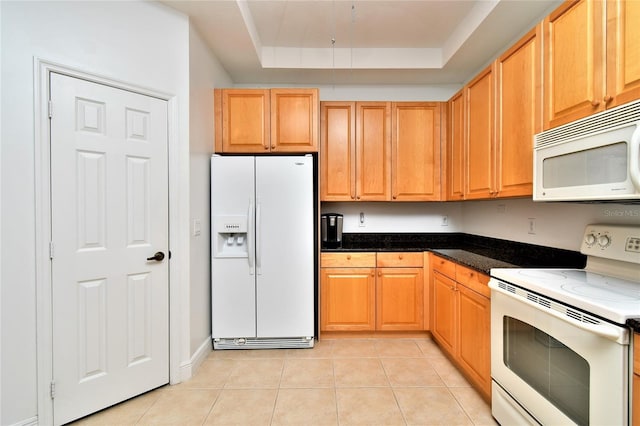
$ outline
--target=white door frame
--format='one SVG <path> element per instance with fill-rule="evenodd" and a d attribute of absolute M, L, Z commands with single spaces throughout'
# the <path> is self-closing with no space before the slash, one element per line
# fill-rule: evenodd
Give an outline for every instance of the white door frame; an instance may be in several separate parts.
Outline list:
<path fill-rule="evenodd" d="M 188 216 L 188 212 L 179 206 L 188 204 L 178 202 L 181 184 L 179 170 L 180 149 L 178 103 L 177 96 L 82 71 L 35 57 L 34 64 L 35 186 L 35 247 L 36 269 L 36 324 L 38 424 L 53 424 L 53 402 L 50 396 L 50 385 L 53 376 L 52 353 L 52 295 L 51 266 L 49 248 L 51 232 L 50 165 L 49 84 L 50 73 L 54 72 L 104 85 L 166 100 L 168 104 L 168 158 L 169 188 L 169 249 L 173 254 L 169 267 L 169 374 L 170 384 L 181 382 L 181 347 L 184 323 L 181 318 L 189 312 L 183 312 L 181 300 L 185 299 L 184 292 L 188 292 L 183 275 L 188 269 L 188 257 L 189 247 L 180 236 L 180 219 Z"/>

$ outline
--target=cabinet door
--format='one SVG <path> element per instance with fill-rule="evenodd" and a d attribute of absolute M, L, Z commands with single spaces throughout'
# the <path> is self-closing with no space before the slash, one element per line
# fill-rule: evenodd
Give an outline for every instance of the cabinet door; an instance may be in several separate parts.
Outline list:
<path fill-rule="evenodd" d="M 322 331 L 375 330 L 375 268 L 321 268 L 321 295 L 320 296 L 321 314 L 320 322 Z"/>
<path fill-rule="evenodd" d="M 222 89 L 221 117 L 222 127 L 222 151 L 226 153 L 256 153 L 269 151 L 270 125 L 270 113 L 269 90 L 255 89 Z"/>
<path fill-rule="evenodd" d="M 490 300 L 462 285 L 458 285 L 458 319 L 457 323 L 459 332 L 457 339 L 458 352 L 457 356 L 460 364 L 469 376 L 480 388 L 488 399 L 491 393 L 490 360 Z"/>
<path fill-rule="evenodd" d="M 533 136 L 542 129 L 541 100 L 541 25 L 538 25 L 496 61 L 497 122 L 496 137 L 496 163 L 497 197 L 525 196 L 532 195 L 533 169 Z"/>
<path fill-rule="evenodd" d="M 355 140 L 355 102 L 321 102 L 321 147 L 320 154 L 321 158 L 320 165 L 321 172 L 320 179 L 320 191 L 321 201 L 355 201 L 355 173 L 356 163 Z"/>
<path fill-rule="evenodd" d="M 431 306 L 433 318 L 431 329 L 432 334 L 442 347 L 448 351 L 451 355 L 455 355 L 456 333 L 456 289 L 456 285 L 454 281 L 446 277 L 435 271 L 432 271 L 432 297 Z"/>
<path fill-rule="evenodd" d="M 391 189 L 390 157 L 391 149 L 390 102 L 357 102 L 356 107 L 356 121 L 357 125 L 356 132 L 356 199 L 360 201 L 389 201 Z"/>
<path fill-rule="evenodd" d="M 633 374 L 633 384 L 632 417 L 632 426 L 640 426 L 640 374 Z"/>
<path fill-rule="evenodd" d="M 493 150 L 494 144 L 494 78 L 492 67 L 488 67 L 465 87 L 466 108 L 465 113 L 467 127 L 465 134 L 465 163 L 466 167 L 465 180 L 465 199 L 491 198 L 494 191 L 493 172 L 494 166 L 493 162 L 494 154 Z"/>
<path fill-rule="evenodd" d="M 378 268 L 376 283 L 376 330 L 423 330 L 423 268 Z"/>
<path fill-rule="evenodd" d="M 598 0 L 581 0 L 573 2 L 566 2 L 544 19 L 544 87 L 545 91 L 544 102 L 544 128 L 548 129 L 589 115 L 605 109 L 603 98 L 605 87 L 605 49 L 603 24 L 606 2 Z"/>
<path fill-rule="evenodd" d="M 614 107 L 640 98 L 640 2 L 629 0 L 608 0 L 607 5 L 607 92 L 604 99 L 609 102 L 606 107 Z"/>
<path fill-rule="evenodd" d="M 464 162 L 464 145 L 465 113 L 464 91 L 460 91 L 449 100 L 448 105 L 448 128 L 447 137 L 446 160 L 445 164 L 446 170 L 446 200 L 462 200 L 464 197 L 464 175 L 465 171 Z"/>
<path fill-rule="evenodd" d="M 427 201 L 440 200 L 440 103 L 434 102 L 403 102 L 392 104 L 392 150 L 391 155 L 392 165 L 391 169 L 392 179 L 392 200 L 397 201 Z"/>
<path fill-rule="evenodd" d="M 305 153 L 318 151 L 318 89 L 297 89 L 271 89 L 270 93 L 271 111 L 271 152 L 290 152 Z"/>

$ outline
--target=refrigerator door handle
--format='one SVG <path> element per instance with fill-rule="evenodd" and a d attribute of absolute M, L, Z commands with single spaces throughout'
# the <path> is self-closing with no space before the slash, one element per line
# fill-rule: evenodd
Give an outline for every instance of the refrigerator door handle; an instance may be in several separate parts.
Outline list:
<path fill-rule="evenodd" d="M 256 206 L 256 224 L 255 228 L 256 244 L 256 275 L 262 275 L 261 266 L 261 236 L 260 238 L 261 232 L 261 206 L 260 199 L 257 199 Z"/>
<path fill-rule="evenodd" d="M 248 226 L 247 243 L 248 257 L 249 271 L 250 275 L 254 275 L 255 251 L 253 246 L 254 244 L 255 235 L 254 210 L 254 205 L 250 199 L 248 210 Z"/>

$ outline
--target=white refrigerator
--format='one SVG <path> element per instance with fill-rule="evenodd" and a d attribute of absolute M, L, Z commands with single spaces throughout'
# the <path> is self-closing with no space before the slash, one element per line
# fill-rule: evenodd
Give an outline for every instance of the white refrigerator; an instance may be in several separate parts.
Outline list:
<path fill-rule="evenodd" d="M 212 324 L 213 349 L 292 348 L 313 348 L 314 340 L 315 245 L 314 232 L 314 162 L 312 156 L 224 156 L 214 155 L 211 160 Z"/>

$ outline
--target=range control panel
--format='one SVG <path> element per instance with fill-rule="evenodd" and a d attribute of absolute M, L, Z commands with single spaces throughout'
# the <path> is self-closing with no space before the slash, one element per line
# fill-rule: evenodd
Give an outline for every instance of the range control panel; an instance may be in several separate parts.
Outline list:
<path fill-rule="evenodd" d="M 586 255 L 605 258 L 640 264 L 640 226 L 593 224 L 586 227 L 580 252 Z"/>

